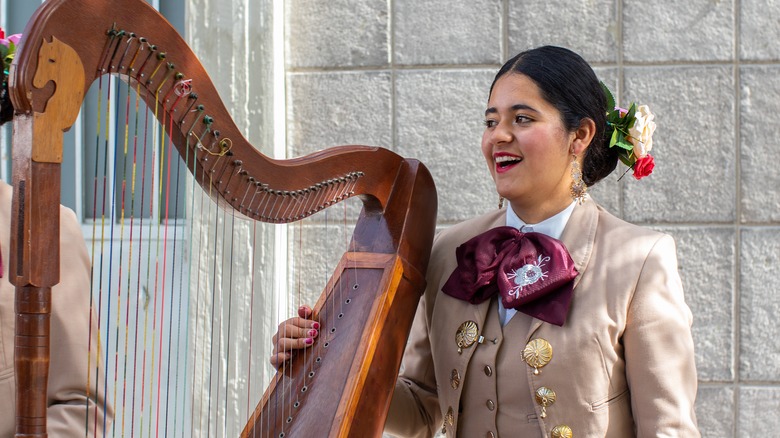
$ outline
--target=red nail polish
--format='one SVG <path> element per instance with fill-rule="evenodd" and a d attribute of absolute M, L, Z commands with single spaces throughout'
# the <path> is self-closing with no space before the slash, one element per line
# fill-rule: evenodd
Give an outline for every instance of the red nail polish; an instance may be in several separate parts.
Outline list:
<path fill-rule="evenodd" d="M 318 331 L 314 329 L 310 330 L 309 329 L 308 335 L 312 337 L 316 336 L 318 333 Z"/>
<path fill-rule="evenodd" d="M 321 328 L 320 327 L 320 324 L 317 322 L 315 322 L 312 324 L 312 328 L 317 329 Z"/>
<path fill-rule="evenodd" d="M 305 344 L 310 345 L 313 343 L 313 339 L 311 338 L 307 338 L 304 340 Z"/>

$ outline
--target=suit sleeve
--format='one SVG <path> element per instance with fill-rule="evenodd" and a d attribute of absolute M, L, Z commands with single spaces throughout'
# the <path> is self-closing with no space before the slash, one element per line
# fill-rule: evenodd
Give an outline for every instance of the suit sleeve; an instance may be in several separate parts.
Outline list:
<path fill-rule="evenodd" d="M 694 410 L 694 404 L 697 388 L 697 380 L 691 331 L 692 315 L 684 300 L 682 285 L 678 271 L 675 245 L 671 236 L 665 235 L 655 243 L 648 255 L 641 272 L 629 307 L 623 339 L 625 350 L 627 376 L 631 391 L 631 401 L 638 437 L 699 437 Z"/>
<path fill-rule="evenodd" d="M 48 396 L 48 434 L 53 437 L 102 437 L 104 427 L 110 427 L 113 415 L 111 407 L 106 404 L 104 386 L 105 366 L 97 356 L 97 323 L 90 307 L 90 262 L 80 228 L 72 211 L 60 208 L 60 283 L 52 288 L 51 343 L 51 357 Z"/>

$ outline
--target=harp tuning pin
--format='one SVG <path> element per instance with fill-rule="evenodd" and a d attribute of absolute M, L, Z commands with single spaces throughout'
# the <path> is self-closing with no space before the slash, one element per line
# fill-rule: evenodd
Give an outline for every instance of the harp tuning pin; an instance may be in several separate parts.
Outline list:
<path fill-rule="evenodd" d="M 116 35 L 120 37 L 124 36 L 126 33 L 126 31 L 122 30 L 120 30 Z"/>
<path fill-rule="evenodd" d="M 133 32 L 132 32 L 129 34 L 130 38 L 136 38 L 137 35 Z"/>
<path fill-rule="evenodd" d="M 169 70 L 173 70 L 175 68 L 175 64 L 171 63 L 168 63 L 167 66 Z"/>
<path fill-rule="evenodd" d="M 167 53 L 165 52 L 159 52 L 157 56 L 159 60 L 165 59 L 167 57 Z M 152 46 L 155 47 L 156 50 L 156 46 Z"/>
<path fill-rule="evenodd" d="M 188 97 L 188 98 L 193 99 L 197 99 L 198 97 L 197 93 L 190 93 Z"/>
<path fill-rule="evenodd" d="M 155 51 L 157 50 L 157 46 L 155 45 L 150 45 L 150 49 L 151 51 Z"/>
<path fill-rule="evenodd" d="M 213 134 L 215 138 L 219 138 L 220 134 L 220 131 L 219 130 L 215 130 L 214 132 L 213 130 Z"/>
<path fill-rule="evenodd" d="M 213 123 L 213 119 L 211 116 L 205 115 L 203 119 L 203 123 L 207 125 L 211 125 Z"/>
<path fill-rule="evenodd" d="M 184 74 L 180 72 L 177 72 L 175 75 L 175 79 L 177 80 L 181 80 L 184 76 Z"/>
<path fill-rule="evenodd" d="M 243 160 L 234 160 L 233 162 L 234 166 L 241 166 L 243 164 L 242 161 Z M 230 152 L 227 153 L 230 154 Z"/>
<path fill-rule="evenodd" d="M 139 40 L 140 43 L 146 43 L 147 41 L 148 40 L 144 37 L 140 37 Z"/>

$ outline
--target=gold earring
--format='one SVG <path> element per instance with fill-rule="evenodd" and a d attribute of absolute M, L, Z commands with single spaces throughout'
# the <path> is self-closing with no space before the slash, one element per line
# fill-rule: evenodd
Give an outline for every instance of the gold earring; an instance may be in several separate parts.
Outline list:
<path fill-rule="evenodd" d="M 570 192 L 572 197 L 578 204 L 582 204 L 586 200 L 587 194 L 587 187 L 582 178 L 582 172 L 579 164 L 576 159 L 576 155 L 571 164 L 571 173 L 572 179 L 571 188 Z"/>
<path fill-rule="evenodd" d="M 504 198 L 500 196 L 499 198 L 498 205 L 498 209 L 502 209 L 504 205 Z"/>

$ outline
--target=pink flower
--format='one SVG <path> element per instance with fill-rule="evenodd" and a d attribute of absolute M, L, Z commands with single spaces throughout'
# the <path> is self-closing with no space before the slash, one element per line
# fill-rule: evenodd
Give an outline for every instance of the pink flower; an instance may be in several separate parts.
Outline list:
<path fill-rule="evenodd" d="M 11 42 L 12 43 L 17 46 L 21 38 L 22 34 L 14 34 L 7 37 L 9 38 L 4 38 L 4 34 L 3 33 L 3 38 L 0 38 L 0 44 L 5 45 L 3 46 L 9 47 Z"/>
<path fill-rule="evenodd" d="M 614 109 L 619 111 L 619 114 L 621 118 L 625 117 L 625 116 L 628 112 L 628 110 L 623 108 L 619 107 L 616 106 Z"/>
<path fill-rule="evenodd" d="M 642 178 L 651 174 L 654 168 L 654 158 L 649 153 L 645 156 L 637 159 L 633 167 L 634 171 L 633 174 L 634 178 L 638 180 Z"/>

